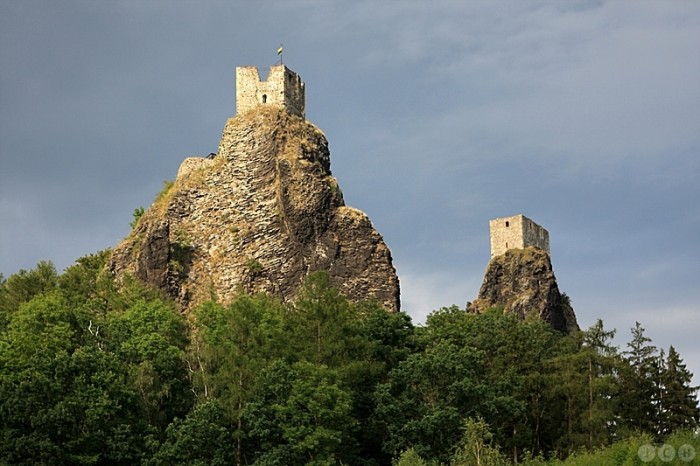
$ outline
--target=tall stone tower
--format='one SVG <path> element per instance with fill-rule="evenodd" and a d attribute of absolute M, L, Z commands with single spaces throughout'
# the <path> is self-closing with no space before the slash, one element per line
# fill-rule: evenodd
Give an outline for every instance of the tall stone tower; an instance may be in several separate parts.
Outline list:
<path fill-rule="evenodd" d="M 270 71 L 265 81 L 261 81 L 257 66 L 236 67 L 236 99 L 237 115 L 260 105 L 267 105 L 285 109 L 290 114 L 305 118 L 305 86 L 298 75 L 284 65 L 275 65 L 270 67 Z"/>
<path fill-rule="evenodd" d="M 549 235 L 547 230 L 542 227 L 520 213 L 519 215 L 494 219 L 489 221 L 490 232 L 491 258 L 504 254 L 508 249 L 522 249 L 529 246 L 533 246 L 541 249 L 548 254 L 550 253 Z"/>
<path fill-rule="evenodd" d="M 518 215 L 490 220 L 491 258 L 487 266 L 483 282 L 476 300 L 467 303 L 467 312 L 481 313 L 493 308 L 501 308 L 505 314 L 514 314 L 521 321 L 536 319 L 546 322 L 555 329 L 564 333 L 571 333 L 579 329 L 575 314 L 569 300 L 559 290 L 553 270 L 550 255 L 549 234 L 545 229 L 523 215 Z"/>

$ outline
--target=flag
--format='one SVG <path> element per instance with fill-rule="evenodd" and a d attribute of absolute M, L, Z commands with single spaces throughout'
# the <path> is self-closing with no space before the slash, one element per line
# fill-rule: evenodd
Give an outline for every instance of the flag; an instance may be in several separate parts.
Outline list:
<path fill-rule="evenodd" d="M 281 45 L 277 50 L 277 54 L 280 55 L 283 53 L 283 48 Z"/>

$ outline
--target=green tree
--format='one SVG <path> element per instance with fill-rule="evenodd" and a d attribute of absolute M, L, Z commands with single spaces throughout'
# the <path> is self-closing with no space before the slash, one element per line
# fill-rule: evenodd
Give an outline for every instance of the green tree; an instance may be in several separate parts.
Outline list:
<path fill-rule="evenodd" d="M 17 311 L 22 303 L 29 302 L 32 298 L 41 294 L 49 292 L 56 289 L 58 276 L 54 265 L 48 261 L 40 261 L 35 268 L 28 271 L 23 269 L 7 278 L 0 281 L 0 331 L 2 331 L 6 326 L 11 314 Z"/>
<path fill-rule="evenodd" d="M 325 365 L 337 373 L 340 386 L 351 395 L 352 417 L 360 421 L 356 442 L 360 447 L 359 456 L 389 461 L 389 457 L 383 457 L 381 445 L 381 427 L 375 423 L 372 414 L 375 408 L 374 389 L 377 383 L 386 379 L 386 375 L 390 368 L 408 355 L 413 344 L 413 327 L 408 316 L 402 313 L 390 314 L 375 302 L 352 304 L 330 285 L 328 273 L 318 272 L 309 275 L 299 298 L 290 309 L 285 320 L 290 343 L 288 361 L 306 361 Z"/>
<path fill-rule="evenodd" d="M 401 455 L 391 464 L 394 466 L 427 466 L 427 464 L 421 457 L 413 448 L 410 448 L 401 453 Z"/>
<path fill-rule="evenodd" d="M 608 444 L 615 438 L 615 407 L 612 401 L 619 391 L 617 373 L 621 363 L 618 348 L 611 343 L 617 331 L 613 330 L 606 330 L 602 320 L 598 319 L 595 324 L 583 333 L 583 345 L 581 351 L 586 363 L 586 408 L 583 414 L 582 425 L 587 435 L 587 445 L 588 450 Z"/>
<path fill-rule="evenodd" d="M 227 428 L 227 423 L 224 411 L 214 400 L 207 400 L 196 407 L 183 419 L 175 419 L 168 427 L 166 433 L 166 439 L 160 447 L 158 451 L 148 463 L 149 466 L 223 466 L 232 464 L 234 460 L 231 444 L 231 435 Z"/>
<path fill-rule="evenodd" d="M 234 425 L 235 447 L 236 464 L 241 464 L 243 460 L 243 446 L 245 434 L 243 415 L 246 403 L 250 401 L 258 388 L 258 375 L 269 363 L 286 351 L 283 325 L 284 309 L 280 302 L 263 295 L 255 296 L 242 295 L 226 307 L 211 302 L 203 304 L 195 312 L 198 330 L 191 356 L 192 361 L 191 366 L 199 369 L 194 371 L 196 386 L 201 399 L 215 398 L 223 409 L 228 420 Z"/>
<path fill-rule="evenodd" d="M 692 429 L 697 428 L 700 418 L 700 412 L 696 395 L 699 387 L 692 387 L 692 374 L 687 368 L 679 354 L 674 347 L 670 346 L 662 374 L 662 393 L 660 399 L 660 433 L 665 436 L 683 429 Z"/>
<path fill-rule="evenodd" d="M 558 435 L 559 426 L 553 417 L 558 412 L 546 388 L 549 381 L 549 372 L 553 369 L 547 362 L 554 356 L 562 336 L 540 321 L 519 322 L 516 316 L 504 314 L 501 309 L 491 309 L 482 314 L 470 314 L 453 306 L 431 314 L 428 318 L 423 343 L 429 346 L 436 341 L 450 341 L 456 345 L 475 348 L 484 353 L 485 361 L 485 376 L 483 383 L 488 387 L 492 398 L 486 401 L 481 411 L 476 413 L 489 420 L 496 442 L 516 461 L 525 450 L 534 451 L 549 447 L 553 442 L 552 437 Z"/>
<path fill-rule="evenodd" d="M 563 349 L 557 357 L 552 360 L 554 368 L 551 386 L 554 394 L 561 397 L 564 404 L 562 421 L 564 426 L 562 434 L 554 446 L 560 453 L 567 454 L 584 447 L 590 450 L 597 447 L 608 444 L 614 439 L 616 423 L 615 405 L 618 389 L 617 373 L 621 363 L 617 348 L 610 343 L 616 332 L 606 330 L 601 319 L 585 331 L 576 333 L 563 340 Z"/>
<path fill-rule="evenodd" d="M 310 274 L 299 298 L 293 305 L 285 306 L 278 301 L 265 296 L 240 296 L 228 306 L 208 302 L 195 311 L 195 334 L 190 355 L 190 363 L 196 391 L 200 399 L 215 399 L 224 410 L 233 434 L 236 463 L 242 464 L 265 438 L 266 448 L 278 441 L 287 446 L 274 449 L 265 458 L 289 453 L 288 442 L 281 437 L 252 435 L 250 422 L 259 422 L 256 417 L 244 416 L 268 379 L 260 378 L 271 364 L 283 361 L 289 365 L 308 363 L 325 367 L 332 372 L 337 387 L 350 397 L 350 425 L 354 427 L 346 432 L 345 448 L 349 456 L 371 458 L 381 456 L 381 438 L 371 416 L 374 411 L 374 388 L 378 382 L 384 380 L 390 367 L 397 364 L 412 351 L 413 327 L 405 314 L 390 314 L 375 303 L 364 303 L 356 307 L 329 285 L 327 273 Z M 347 444 L 361 446 L 360 452 Z"/>
<path fill-rule="evenodd" d="M 145 211 L 143 207 L 144 206 L 140 206 L 136 208 L 135 208 L 132 214 L 133 219 L 130 223 L 131 228 L 134 229 L 138 224 Z"/>
<path fill-rule="evenodd" d="M 159 300 L 138 299 L 123 312 L 113 311 L 108 314 L 105 331 L 107 336 L 106 349 L 113 351 L 128 367 L 130 384 L 134 388 L 149 424 L 154 425 L 162 432 L 174 417 L 186 415 L 192 404 L 192 395 L 190 391 L 185 349 L 188 342 L 187 330 L 184 318 L 180 315 L 172 304 Z"/>
<path fill-rule="evenodd" d="M 416 351 L 415 330 L 410 317 L 403 312 L 390 313 L 376 303 L 361 303 L 358 307 L 361 328 L 360 333 L 368 340 L 369 350 L 363 359 L 355 363 L 353 372 L 345 370 L 345 377 L 353 402 L 353 417 L 359 421 L 358 440 L 361 457 L 374 459 L 381 464 L 390 462 L 391 456 L 382 451 L 383 425 L 374 416 L 376 408 L 375 388 L 378 384 L 387 382 L 389 372 Z"/>
<path fill-rule="evenodd" d="M 70 306 L 76 307 L 85 306 L 97 312 L 101 315 L 105 314 L 109 307 L 112 299 L 118 294 L 118 289 L 112 278 L 112 274 L 105 270 L 107 262 L 111 254 L 111 250 L 105 250 L 76 259 L 75 263 L 66 269 L 58 278 L 58 287 L 66 298 Z"/>
<path fill-rule="evenodd" d="M 390 372 L 388 382 L 378 385 L 375 394 L 377 401 L 375 417 L 384 428 L 384 452 L 393 457 L 409 448 L 414 448 L 417 453 L 427 459 L 448 460 L 452 447 L 457 443 L 463 417 L 476 414 L 485 409 L 484 405 L 493 399 L 488 386 L 483 383 L 485 376 L 483 369 L 486 364 L 483 352 L 469 347 L 459 347 L 450 342 L 440 342 L 427 348 L 425 352 L 412 355 Z"/>
<path fill-rule="evenodd" d="M 317 272 L 309 275 L 299 297 L 288 313 L 287 325 L 291 333 L 289 340 L 292 358 L 322 364 L 332 368 L 338 368 L 363 358 L 368 350 L 367 338 L 361 333 L 361 324 L 357 312 L 347 299 L 341 296 L 335 288 L 330 286 L 328 273 L 324 272 Z"/>
<path fill-rule="evenodd" d="M 457 450 L 450 464 L 453 466 L 509 466 L 510 464 L 501 454 L 496 446 L 493 445 L 493 434 L 490 432 L 488 424 L 481 418 L 474 419 L 468 418 L 464 423 L 464 434 Z"/>
<path fill-rule="evenodd" d="M 552 443 L 551 437 L 556 435 L 559 425 L 553 426 L 548 416 L 557 414 L 546 386 L 551 365 L 547 364 L 560 336 L 545 324 L 538 322 L 520 322 L 513 316 L 496 309 L 480 314 L 470 314 L 453 306 L 430 314 L 424 327 L 417 332 L 419 344 L 424 350 L 411 355 L 390 372 L 387 383 L 378 385 L 375 395 L 377 399 L 376 419 L 384 428 L 384 451 L 393 456 L 410 447 L 429 460 L 447 461 L 459 437 L 460 429 L 465 418 L 481 416 L 491 422 L 495 441 L 517 461 L 526 451 L 543 448 Z"/>
<path fill-rule="evenodd" d="M 359 331 L 370 343 L 369 357 L 374 361 L 382 363 L 386 371 L 391 370 L 417 350 L 418 346 L 415 334 L 415 328 L 409 315 L 403 312 L 389 313 L 375 301 L 368 303 L 359 303 L 357 311 L 360 321 L 360 327 Z"/>
<path fill-rule="evenodd" d="M 3 440 L 0 444 L 0 462 L 7 464 L 85 464 L 138 463 L 149 448 L 153 430 L 142 420 L 135 393 L 128 383 L 127 369 L 115 354 L 104 350 L 103 338 L 92 325 L 94 317 L 82 310 L 71 308 L 61 293 L 54 292 L 35 297 L 11 316 L 8 329 L 0 338 L 0 415 Z"/>
<path fill-rule="evenodd" d="M 627 345 L 628 349 L 622 355 L 627 364 L 621 367 L 620 378 L 619 410 L 624 430 L 629 432 L 648 433 L 652 435 L 657 435 L 658 414 L 656 406 L 658 402 L 658 384 L 655 375 L 658 371 L 657 365 L 658 361 L 657 348 L 650 344 L 652 340 L 644 334 L 645 330 L 638 321 L 631 330 L 632 339 Z"/>
<path fill-rule="evenodd" d="M 264 371 L 261 388 L 254 400 L 246 407 L 246 417 L 251 439 L 256 443 L 254 465 L 291 464 L 328 465 L 352 462 L 352 447 L 353 432 L 357 423 L 351 416 L 351 398 L 349 393 L 343 389 L 334 370 L 326 366 L 303 361 L 290 365 L 279 360 Z"/>

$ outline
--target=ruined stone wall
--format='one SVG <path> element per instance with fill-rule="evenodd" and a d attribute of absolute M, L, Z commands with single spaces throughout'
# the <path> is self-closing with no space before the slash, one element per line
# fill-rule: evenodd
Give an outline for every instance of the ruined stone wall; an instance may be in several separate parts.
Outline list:
<path fill-rule="evenodd" d="M 543 250 L 548 254 L 550 253 L 549 236 L 548 231 L 524 215 L 520 214 L 515 216 L 494 219 L 489 221 L 491 249 L 491 256 L 492 258 L 503 254 L 510 249 L 521 249 L 530 246 L 537 247 Z"/>
<path fill-rule="evenodd" d="M 260 105 L 267 105 L 285 109 L 291 114 L 305 118 L 305 86 L 297 74 L 283 65 L 271 66 L 266 80 L 262 82 L 257 68 L 253 66 L 236 67 L 236 99 L 237 113 L 241 114 Z"/>
<path fill-rule="evenodd" d="M 523 217 L 522 226 L 523 224 L 523 241 L 524 247 L 533 246 L 541 249 L 549 255 L 550 251 L 549 234 L 547 230 L 526 217 Z"/>

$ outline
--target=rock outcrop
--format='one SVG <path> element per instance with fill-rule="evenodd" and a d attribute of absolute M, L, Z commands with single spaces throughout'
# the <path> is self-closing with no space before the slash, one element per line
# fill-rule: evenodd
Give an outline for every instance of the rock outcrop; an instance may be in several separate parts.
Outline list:
<path fill-rule="evenodd" d="M 390 311 L 399 310 L 399 284 L 390 251 L 365 214 L 344 204 L 342 193 L 330 170 L 330 159 L 327 140 L 321 131 L 309 122 L 278 109 L 260 107 L 227 120 L 216 156 L 211 158 L 188 158 L 182 163 L 175 182 L 161 194 L 141 218 L 131 234 L 113 250 L 110 269 L 118 276 L 130 274 L 163 291 L 177 300 L 184 311 L 213 296 L 225 303 L 241 292 L 264 292 L 292 301 L 308 273 L 327 270 L 332 285 L 351 300 L 377 299 Z"/>
<path fill-rule="evenodd" d="M 506 313 L 514 313 L 519 320 L 540 319 L 550 324 L 554 329 L 568 333 L 579 329 L 574 312 L 567 297 L 559 292 L 549 256 L 545 251 L 534 247 L 528 247 L 523 249 L 513 249 L 491 259 L 487 267 L 484 280 L 476 300 L 467 304 L 467 312 L 482 312 L 491 307 L 502 307 Z"/>

